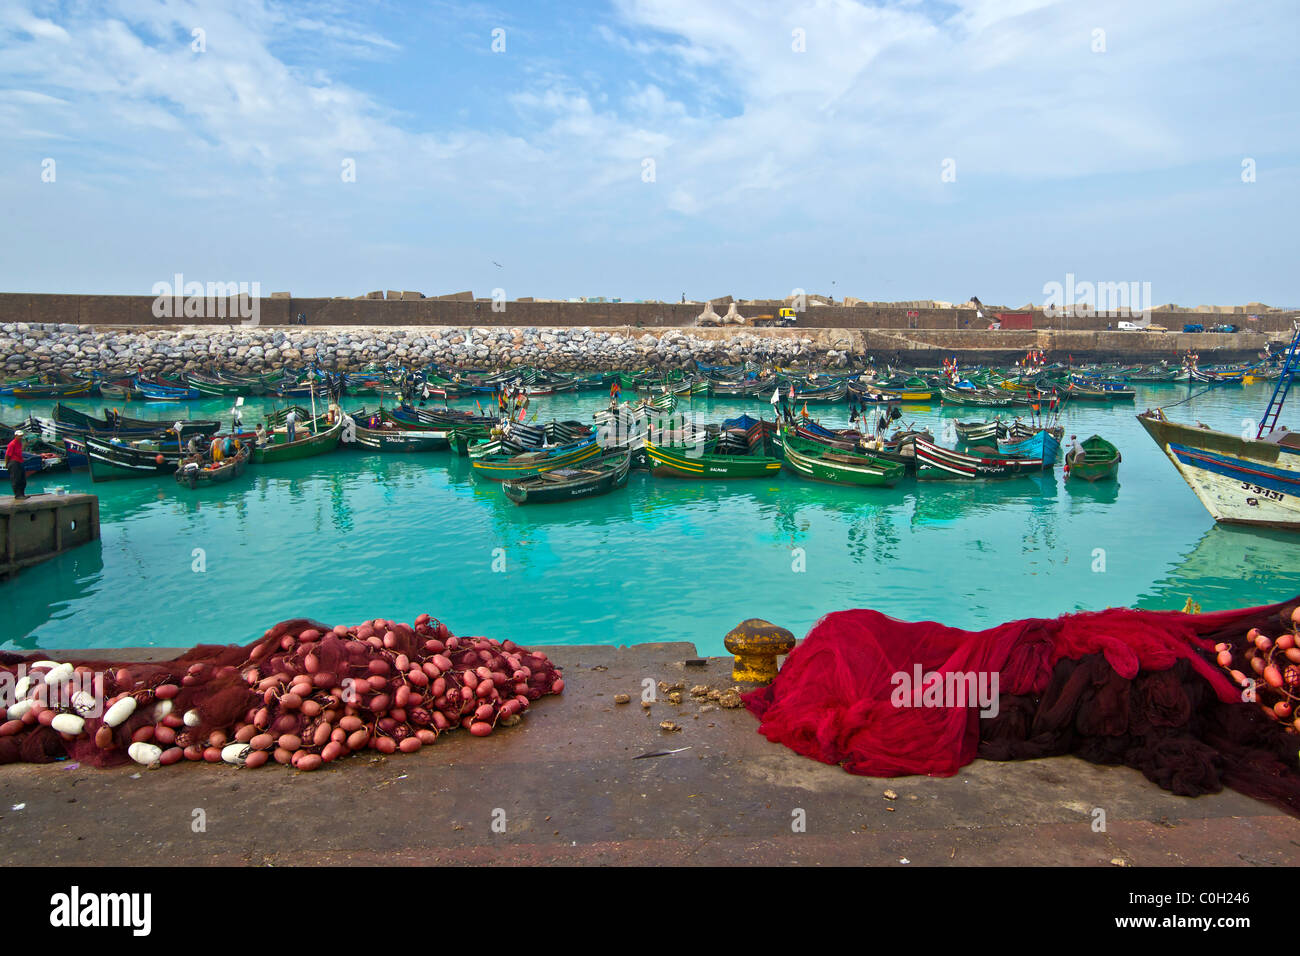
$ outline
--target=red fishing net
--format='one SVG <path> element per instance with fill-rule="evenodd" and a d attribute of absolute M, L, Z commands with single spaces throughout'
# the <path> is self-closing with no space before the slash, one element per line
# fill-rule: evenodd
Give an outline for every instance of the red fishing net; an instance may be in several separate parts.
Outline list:
<path fill-rule="evenodd" d="M 133 760 L 142 764 L 171 764 L 184 759 L 258 766 L 272 760 L 310 771 L 353 751 L 412 752 L 435 741 L 440 733 L 462 726 L 478 737 L 514 723 L 535 699 L 564 690 L 561 672 L 542 654 L 484 637 L 454 637 L 442 623 L 426 614 L 410 625 L 377 619 L 351 627 L 330 627 L 304 618 L 281 622 L 248 647 L 199 645 L 173 661 L 123 664 L 88 659 L 61 663 L 10 654 L 0 655 L 0 676 L 7 687 L 5 720 L 0 725 L 0 763 L 49 761 L 67 757 L 101 766 Z"/>
<path fill-rule="evenodd" d="M 1050 619 L 1025 619 L 974 633 L 931 622 L 904 622 L 867 609 L 825 615 L 786 660 L 773 684 L 745 695 L 746 706 L 760 719 L 760 733 L 804 755 L 867 776 L 952 775 L 978 755 L 999 761 L 1071 753 L 1093 762 L 1129 765 L 1174 793 L 1194 795 L 1229 787 L 1300 813 L 1300 773 L 1297 769 L 1298 737 L 1267 715 L 1215 663 L 1216 644 L 1244 648 L 1249 629 L 1289 627 L 1297 602 L 1206 614 L 1114 609 Z M 977 700 L 981 686 L 992 699 Z"/>

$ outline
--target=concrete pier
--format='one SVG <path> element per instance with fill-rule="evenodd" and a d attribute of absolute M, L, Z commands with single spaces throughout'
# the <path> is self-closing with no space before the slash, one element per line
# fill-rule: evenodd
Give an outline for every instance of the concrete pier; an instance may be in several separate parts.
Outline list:
<path fill-rule="evenodd" d="M 1300 820 L 1232 790 L 1191 799 L 1163 791 L 1137 771 L 1064 757 L 1006 763 L 977 760 L 952 777 L 868 778 L 810 760 L 764 738 L 748 711 L 714 707 L 690 697 L 640 706 L 644 681 L 730 686 L 731 658 L 698 659 L 688 642 L 627 646 L 539 647 L 564 669 L 565 693 L 538 701 L 519 725 L 480 739 L 459 730 L 412 755 L 355 754 L 309 774 L 274 765 L 255 770 L 199 762 L 149 770 L 134 764 L 104 769 L 70 761 L 0 766 L 0 829 L 15 836 L 0 844 L 0 866 L 79 865 L 271 866 L 490 864 L 689 865 L 974 865 L 1295 867 L 1300 861 Z M 41 651 L 58 661 L 90 654 L 116 661 L 174 658 L 180 649 L 141 648 L 111 651 Z"/>
<path fill-rule="evenodd" d="M 33 494 L 19 501 L 11 496 L 0 497 L 0 580 L 5 579 L 25 567 L 39 563 L 73 547 L 99 538 L 99 504 L 97 496 L 89 494 Z"/>

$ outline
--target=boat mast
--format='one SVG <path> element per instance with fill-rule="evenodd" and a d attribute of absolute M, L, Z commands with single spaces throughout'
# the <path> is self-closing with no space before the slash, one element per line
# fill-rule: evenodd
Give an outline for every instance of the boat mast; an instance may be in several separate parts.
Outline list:
<path fill-rule="evenodd" d="M 1259 425 L 1256 438 L 1260 440 L 1275 429 L 1281 411 L 1290 388 L 1293 375 L 1300 371 L 1300 322 L 1296 322 L 1293 329 L 1293 337 L 1275 389 Z"/>

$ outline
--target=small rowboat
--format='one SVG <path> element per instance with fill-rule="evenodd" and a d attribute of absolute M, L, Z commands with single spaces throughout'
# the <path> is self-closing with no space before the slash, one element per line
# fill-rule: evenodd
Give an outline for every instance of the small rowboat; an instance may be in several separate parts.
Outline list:
<path fill-rule="evenodd" d="M 316 456 L 333 451 L 339 443 L 343 426 L 342 418 L 324 431 L 312 434 L 305 428 L 296 433 L 302 435 L 290 443 L 285 432 L 274 431 L 267 443 L 256 446 L 253 453 L 253 462 L 259 464 L 270 464 Z"/>
<path fill-rule="evenodd" d="M 998 452 L 1002 455 L 1019 458 L 1039 458 L 1045 462 L 1054 463 L 1059 455 L 1060 443 L 1046 428 L 1023 438 L 1010 437 L 1006 439 L 998 438 L 997 443 Z"/>
<path fill-rule="evenodd" d="M 531 504 L 554 503 L 602 495 L 627 484 L 631 456 L 625 450 L 598 456 L 575 467 L 568 467 L 543 472 L 517 479 L 503 482 L 502 487 L 507 497 L 518 504 Z"/>
<path fill-rule="evenodd" d="M 384 452 L 421 452 L 439 450 L 447 450 L 450 446 L 451 429 L 425 429 L 403 428 L 390 421 L 382 412 L 377 417 L 382 424 L 377 429 L 365 424 L 373 419 L 363 411 L 348 416 L 352 422 L 351 426 L 345 421 L 341 437 L 344 444 L 351 444 L 366 450 Z"/>
<path fill-rule="evenodd" d="M 786 467 L 805 478 L 839 484 L 886 487 L 892 486 L 902 479 L 906 471 L 905 465 L 868 455 L 850 454 L 815 442 L 803 440 L 783 431 L 782 442 Z"/>
<path fill-rule="evenodd" d="M 213 461 L 205 456 L 197 459 L 185 459 L 174 474 L 178 484 L 194 489 L 203 486 L 229 481 L 243 474 L 250 457 L 250 447 L 242 443 L 235 456 L 219 461 Z"/>
<path fill-rule="evenodd" d="M 991 440 L 997 437 L 999 426 L 998 420 L 990 421 L 955 422 L 955 429 L 958 436 L 963 442 L 971 443 Z"/>
<path fill-rule="evenodd" d="M 1091 482 L 1115 478 L 1122 458 L 1120 453 L 1114 445 L 1098 436 L 1094 435 L 1080 443 L 1084 454 L 1067 455 L 1065 467 L 1065 478 L 1080 479 Z"/>
<path fill-rule="evenodd" d="M 991 450 L 985 450 L 982 446 L 971 450 L 975 454 L 968 454 L 941 447 L 927 440 L 918 437 L 915 441 L 918 479 L 1002 479 L 1041 472 L 1050 467 L 1050 463 L 1041 458 L 1020 458 L 1001 455 Z"/>

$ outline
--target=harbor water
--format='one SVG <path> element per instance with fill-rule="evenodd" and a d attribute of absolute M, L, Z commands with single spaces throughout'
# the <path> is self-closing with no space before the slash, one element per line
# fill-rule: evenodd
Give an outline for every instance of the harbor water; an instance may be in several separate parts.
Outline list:
<path fill-rule="evenodd" d="M 1138 411 L 1196 396 L 1168 411 L 1169 418 L 1234 432 L 1254 427 L 1272 387 L 1260 384 L 1197 392 L 1185 386 L 1138 386 L 1137 404 L 1073 404 L 1061 415 L 1067 438 L 1099 434 L 1118 446 L 1123 457 L 1117 482 L 1064 481 L 1061 470 L 1002 482 L 903 482 L 890 490 L 813 483 L 784 472 L 771 479 L 691 482 L 634 471 L 625 489 L 581 502 L 520 507 L 507 500 L 498 484 L 474 479 L 467 459 L 445 452 L 382 456 L 344 448 L 320 457 L 250 469 L 232 483 L 191 492 L 170 478 L 92 483 L 86 471 L 33 475 L 28 493 L 56 486 L 100 495 L 101 538 L 0 583 L 0 646 L 9 649 L 169 646 L 249 641 L 285 617 L 311 617 L 330 624 L 382 617 L 408 621 L 427 610 L 459 634 L 483 634 L 531 645 L 626 644 L 686 640 L 705 654 L 723 654 L 723 635 L 746 617 L 766 618 L 801 635 L 827 611 L 866 606 L 899 617 L 980 629 L 1011 619 L 1117 606 L 1180 610 L 1189 597 L 1208 610 L 1273 602 L 1300 594 L 1298 535 L 1217 526 L 1134 418 Z M 180 404 L 71 402 L 87 412 L 112 404 L 132 417 L 230 419 L 229 398 Z M 929 427 L 942 445 L 955 443 L 951 422 L 991 416 L 991 409 L 904 406 L 900 423 Z M 529 417 L 588 420 L 606 401 L 599 391 L 533 399 Z M 765 400 L 682 399 L 678 411 L 712 423 L 743 412 L 772 418 Z M 0 416 L 9 423 L 50 412 L 50 405 L 3 401 Z M 847 425 L 847 405 L 808 407 L 826 425 Z M 254 397 L 243 408 L 248 428 L 276 402 Z M 376 399 L 344 399 L 347 411 Z"/>

